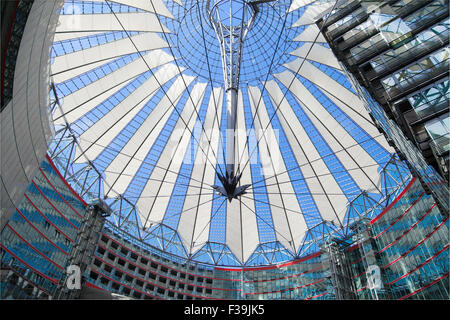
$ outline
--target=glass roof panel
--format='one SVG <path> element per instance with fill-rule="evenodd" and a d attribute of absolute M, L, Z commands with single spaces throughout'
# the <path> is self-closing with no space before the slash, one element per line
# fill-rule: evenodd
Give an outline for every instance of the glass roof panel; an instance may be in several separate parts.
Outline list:
<path fill-rule="evenodd" d="M 164 242 L 166 250 L 191 259 L 214 264 L 271 264 L 298 257 L 318 226 L 333 232 L 345 226 L 349 204 L 364 191 L 374 195 L 381 194 L 380 171 L 391 159 L 393 151 L 370 120 L 362 100 L 357 96 L 314 22 L 314 16 L 335 5 L 335 1 L 256 1 L 241 1 L 256 10 L 255 19 L 242 44 L 235 118 L 234 154 L 239 177 L 230 192 L 221 179 L 227 171 L 227 151 L 228 91 L 224 84 L 225 64 L 220 40 L 209 18 L 207 8 L 209 1 L 129 0 L 97 1 L 66 0 L 52 50 L 52 78 L 60 104 L 53 115 L 56 128 L 68 127 L 77 144 L 68 159 L 75 166 L 90 165 L 101 174 L 101 193 L 121 215 L 118 199 L 125 199 L 136 219 L 131 225 L 135 232 L 154 244 Z M 236 193 L 232 201 L 223 195 L 223 191 Z"/>

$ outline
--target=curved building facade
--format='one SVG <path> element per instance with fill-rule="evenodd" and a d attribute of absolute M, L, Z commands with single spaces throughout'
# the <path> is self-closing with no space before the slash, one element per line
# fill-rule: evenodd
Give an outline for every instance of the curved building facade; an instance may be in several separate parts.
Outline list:
<path fill-rule="evenodd" d="M 53 125 L 50 116 L 50 54 L 59 14 L 63 1 L 51 1 L 35 0 L 31 5 L 29 1 L 24 5 L 21 1 L 17 1 L 13 19 L 4 19 L 11 22 L 7 29 L 2 29 L 2 33 L 9 32 L 5 37 L 9 42 L 2 44 L 2 95 L 2 106 L 0 115 L 1 127 L 1 204 L 0 227 L 3 228 L 14 211 L 44 158 L 53 135 Z"/>
<path fill-rule="evenodd" d="M 37 173 L 26 191 L 23 198 L 1 233 L 1 295 L 1 299 L 42 299 L 55 298 L 59 288 L 63 283 L 72 248 L 77 239 L 77 234 L 82 224 L 87 205 L 71 188 L 57 170 L 50 159 L 46 158 L 38 169 Z"/>

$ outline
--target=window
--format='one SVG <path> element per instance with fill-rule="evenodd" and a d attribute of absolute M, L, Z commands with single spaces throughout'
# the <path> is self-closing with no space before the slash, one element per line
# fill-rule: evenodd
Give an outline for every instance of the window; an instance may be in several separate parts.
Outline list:
<path fill-rule="evenodd" d="M 139 274 L 143 276 L 145 276 L 146 272 L 146 271 L 140 268 L 139 267 L 138 272 Z"/>
<path fill-rule="evenodd" d="M 446 134 L 450 131 L 450 120 L 449 113 L 438 118 L 434 119 L 430 121 L 425 124 L 425 127 L 431 138 L 435 139 L 440 137 Z"/>
<path fill-rule="evenodd" d="M 438 150 L 439 154 L 450 150 L 450 118 L 448 113 L 440 117 L 425 123 L 425 127 L 428 133 L 433 140 L 434 144 Z"/>
<path fill-rule="evenodd" d="M 110 253 L 108 253 L 107 256 L 109 260 L 114 261 L 116 257 L 116 256 Z"/>
<path fill-rule="evenodd" d="M 118 291 L 120 289 L 120 285 L 114 282 L 113 282 L 111 286 L 113 290 Z"/>
<path fill-rule="evenodd" d="M 161 288 L 158 288 L 157 290 L 157 294 L 158 293 L 162 295 L 164 295 L 165 291 Z"/>

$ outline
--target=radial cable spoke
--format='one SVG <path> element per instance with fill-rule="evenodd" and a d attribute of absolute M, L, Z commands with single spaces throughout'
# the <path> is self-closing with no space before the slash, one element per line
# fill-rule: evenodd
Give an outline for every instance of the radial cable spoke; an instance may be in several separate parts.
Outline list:
<path fill-rule="evenodd" d="M 206 159 L 214 169 L 217 172 L 216 168 L 207 155 L 203 149 L 193 133 L 189 128 L 187 124 L 174 104 L 171 98 L 164 89 L 161 85 L 158 79 L 156 78 L 154 73 L 130 36 L 128 32 L 124 27 L 122 23 L 113 10 L 108 0 L 106 0 L 106 4 L 107 3 L 116 19 L 121 26 L 121 27 L 127 35 L 128 38 L 131 42 L 151 73 L 166 96 L 172 106 L 177 113 L 179 117 L 183 123 L 185 127 L 190 133 L 192 138 L 195 140 L 203 154 L 205 155 Z M 196 105 L 192 100 L 190 93 L 189 96 L 196 112 L 198 117 Z M 180 74 L 187 90 L 187 85 L 181 72 Z M 163 36 L 164 34 L 167 42 L 167 37 L 165 34 L 164 29 L 161 25 Z M 158 15 L 156 15 L 160 24 L 161 24 L 159 19 Z M 202 130 L 205 131 L 203 126 L 202 122 Z M 175 60 L 176 64 L 177 62 L 176 58 Z M 177 66 L 180 71 L 178 64 L 177 65 Z M 171 50 L 170 45 L 169 48 Z M 153 2 L 152 5 L 153 7 Z"/>
<path fill-rule="evenodd" d="M 311 45 L 306 54 L 304 59 L 301 63 L 289 85 L 286 89 L 279 103 L 274 112 L 270 118 L 268 123 L 264 129 L 262 133 L 260 138 L 258 138 L 258 139 L 255 146 L 250 154 L 249 158 L 244 165 L 241 171 L 243 171 L 248 164 L 254 153 L 257 149 L 259 147 L 259 143 L 262 137 L 264 137 L 266 132 L 274 117 L 277 113 L 282 103 L 286 97 L 287 92 L 289 92 L 291 86 L 296 78 L 313 47 L 313 45 Z M 314 43 L 316 43 L 318 39 L 322 32 L 322 31 L 323 26 L 320 31 L 317 35 L 314 40 Z M 337 0 L 336 0 L 333 6 L 332 11 L 338 2 Z M 326 20 L 325 20 L 323 25 L 325 25 L 329 17 L 328 16 Z M 239 167 L 240 165 L 240 160 L 238 165 Z M 256 117 L 256 111 L 254 117 Z"/>

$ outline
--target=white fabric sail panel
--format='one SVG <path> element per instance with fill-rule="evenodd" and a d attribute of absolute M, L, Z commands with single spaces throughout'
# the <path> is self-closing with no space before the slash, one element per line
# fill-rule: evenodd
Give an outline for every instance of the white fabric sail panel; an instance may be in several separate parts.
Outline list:
<path fill-rule="evenodd" d="M 293 0 L 289 9 L 288 12 L 290 12 L 294 11 L 315 1 L 316 0 Z"/>
<path fill-rule="evenodd" d="M 304 77 L 316 85 L 324 93 L 335 97 L 348 106 L 352 108 L 347 107 L 345 110 L 359 125 L 363 119 L 362 116 L 368 116 L 367 110 L 365 108 L 362 100 L 351 91 L 332 78 L 307 60 L 303 62 L 303 61 L 296 60 L 289 63 L 285 64 L 286 67 L 295 73 L 298 71 L 298 74 Z M 365 123 L 361 126 L 366 126 L 370 123 L 371 130 L 375 126 L 364 119 Z"/>
<path fill-rule="evenodd" d="M 305 87 L 289 70 L 285 72 L 275 75 L 285 86 L 289 86 L 293 78 L 290 89 L 299 103 L 303 106 L 304 111 L 325 140 L 332 151 L 336 156 L 358 185 L 361 190 L 374 189 L 374 183 L 370 177 L 374 179 L 378 176 L 376 162 L 361 146 L 357 144 L 353 137 L 334 118 Z M 361 170 L 354 170 L 361 166 L 368 167 Z"/>
<path fill-rule="evenodd" d="M 74 78 L 85 73 L 102 66 L 105 64 L 109 63 L 116 59 L 116 57 L 112 57 L 114 58 L 110 58 L 94 62 L 93 63 L 85 64 L 71 68 L 63 70 L 61 70 L 57 73 L 52 74 L 51 76 L 53 83 L 58 84 Z"/>
<path fill-rule="evenodd" d="M 201 132 L 201 136 L 198 142 L 196 154 L 193 165 L 190 185 L 187 190 L 186 194 L 196 196 L 187 196 L 184 201 L 182 212 L 178 224 L 178 232 L 189 254 L 193 254 L 198 251 L 209 238 L 210 221 L 212 212 L 213 196 L 213 189 L 208 186 L 214 185 L 216 174 L 213 165 L 217 164 L 216 157 L 219 151 L 219 135 L 223 94 L 222 88 L 213 88 L 211 93 L 205 120 L 203 124 L 204 130 L 200 128 Z M 200 125 L 197 122 L 196 126 Z M 204 150 L 202 151 L 199 146 Z M 202 182 L 201 186 L 199 181 Z"/>
<path fill-rule="evenodd" d="M 388 144 L 386 139 L 376 128 L 367 112 L 365 108 L 359 108 L 363 103 L 358 97 L 354 96 L 354 103 L 351 104 L 345 103 L 340 99 L 328 92 L 324 91 L 322 92 L 337 106 L 344 112 L 364 130 L 373 140 L 371 143 L 377 143 L 385 150 L 389 153 L 395 153 L 395 150 Z M 361 110 L 361 112 L 358 111 Z"/>
<path fill-rule="evenodd" d="M 191 134 L 197 118 L 197 114 L 208 83 L 196 83 L 190 93 L 191 99 L 187 99 L 186 103 L 166 145 L 152 173 L 141 194 L 141 198 L 137 201 L 137 205 L 143 226 L 147 227 L 153 223 L 159 223 L 161 222 L 170 199 L 174 185 L 177 179 L 179 170 L 183 162 L 184 156 L 191 140 Z M 159 195 L 164 196 L 158 198 Z M 189 77 L 185 76 L 185 79 Z"/>
<path fill-rule="evenodd" d="M 82 116 L 86 113 L 90 111 L 92 106 L 96 106 L 106 100 L 118 90 L 126 86 L 133 79 L 125 79 L 124 81 L 119 83 L 112 87 L 103 91 L 99 91 L 96 95 L 86 99 L 79 95 L 79 91 L 83 91 L 87 94 L 85 87 L 79 90 L 72 93 L 66 97 L 59 97 L 60 107 L 62 108 L 56 107 L 52 115 L 54 126 L 60 125 L 64 126 L 66 122 L 65 119 L 67 119 L 71 113 L 76 112 L 76 114 L 70 118 L 77 119 Z M 82 99 L 82 101 L 78 102 L 78 99 Z M 72 95 L 77 94 L 77 97 Z"/>
<path fill-rule="evenodd" d="M 266 89 L 274 105 L 280 106 L 278 111 L 280 122 L 295 156 L 310 193 L 323 219 L 337 222 L 337 212 L 340 212 L 347 207 L 348 200 L 343 191 L 332 175 L 304 128 L 286 99 L 283 99 L 284 94 L 275 81 L 269 81 L 266 85 Z M 337 201 L 332 201 L 331 196 Z M 275 183 L 272 180 L 268 183 Z"/>
<path fill-rule="evenodd" d="M 226 243 L 232 252 L 241 262 L 245 262 L 249 258 L 256 248 L 259 243 L 259 236 L 257 222 L 255 212 L 255 206 L 254 201 L 241 197 L 240 200 L 235 199 L 229 203 L 227 200 L 226 239 Z M 236 159 L 238 154 L 242 156 L 241 163 L 246 163 L 249 158 L 249 149 L 246 143 L 247 139 L 247 133 L 244 111 L 243 97 L 241 91 L 239 91 L 237 104 L 236 127 Z M 241 168 L 242 174 L 239 185 L 252 184 L 250 168 L 248 164 L 245 168 Z M 245 201 L 245 205 L 240 201 Z"/>
<path fill-rule="evenodd" d="M 327 43 L 327 42 L 317 25 L 313 24 L 307 26 L 305 30 L 303 30 L 295 39 L 294 37 L 294 41 L 311 42 Z"/>
<path fill-rule="evenodd" d="M 289 54 L 302 58 L 286 64 L 296 73 L 304 59 L 309 59 L 334 68 L 341 71 L 341 67 L 338 61 L 330 49 L 318 44 L 306 42 L 303 45 Z M 303 65 L 301 69 L 304 69 Z"/>
<path fill-rule="evenodd" d="M 308 61 L 305 61 L 299 72 L 300 75 L 308 79 L 320 88 L 323 93 L 331 100 L 345 113 L 372 137 L 379 136 L 380 134 L 371 120 L 365 107 L 364 108 L 364 103 L 359 97 L 349 90 L 341 85 L 335 80 L 331 78 L 322 71 Z M 388 145 L 387 140 L 383 138 L 378 140 L 385 150 L 391 153 L 394 152 L 393 148 Z M 298 70 L 299 66 L 287 65 L 286 66 L 295 72 Z"/>
<path fill-rule="evenodd" d="M 346 106 L 342 110 L 372 137 L 380 134 L 372 123 L 365 120 L 369 117 L 362 101 L 354 94 L 307 61 L 306 60 L 299 73 L 301 75 L 307 78 L 312 82 L 323 88 L 323 92 L 329 96 L 333 96 L 341 101 L 340 106 Z M 364 154 L 370 155 L 359 145 L 346 148 L 348 151 L 339 152 L 338 157 L 344 158 L 346 163 L 348 160 L 350 163 L 355 161 L 350 159 L 350 154 L 357 160 L 359 166 L 366 167 L 359 171 L 353 170 L 349 172 L 356 181 L 362 181 L 365 189 L 373 190 L 375 186 L 374 180 L 378 178 L 378 167 L 374 158 L 360 157 L 357 155 L 364 150 Z M 332 131 L 334 136 L 338 139 L 331 139 L 329 143 L 333 150 L 343 150 L 337 142 L 342 141 L 348 137 L 347 131 L 342 130 L 340 135 L 338 132 Z M 325 135 L 331 136 L 329 130 L 323 130 Z M 392 151 L 392 149 L 387 146 L 387 142 L 384 142 L 385 149 Z M 341 124 L 337 127 L 344 129 Z M 318 123 L 317 117 L 313 120 Z M 357 110 L 355 113 L 352 108 Z"/>
<path fill-rule="evenodd" d="M 64 55 L 56 56 L 52 65 L 52 73 L 55 74 L 60 73 L 68 69 L 70 70 L 82 66 L 111 58 L 117 58 L 127 54 L 131 54 L 135 53 L 139 50 L 140 52 L 150 50 L 166 48 L 168 45 L 157 33 L 141 33 L 128 38 L 124 38 L 113 42 L 106 43 L 96 46 Z"/>
<path fill-rule="evenodd" d="M 135 133 L 129 139 L 118 155 L 114 159 L 105 170 L 104 188 L 106 196 L 111 192 L 119 194 L 124 193 L 129 184 L 142 164 L 143 160 L 146 156 L 165 125 L 174 108 L 167 98 L 163 98 L 145 120 Z M 172 87 L 168 90 L 168 94 L 171 94 L 173 104 L 176 105 L 181 97 L 184 87 L 180 76 Z M 129 121 L 133 118 L 128 116 L 120 127 L 114 130 L 115 135 L 122 130 L 123 125 L 127 120 Z M 151 98 L 146 98 L 144 102 L 139 104 L 141 109 Z M 188 85 L 193 79 L 186 79 Z M 178 90 L 180 92 L 173 92 Z"/>
<path fill-rule="evenodd" d="M 286 178 L 283 180 L 278 175 L 275 179 L 277 184 L 267 184 L 266 186 L 274 227 L 277 234 L 277 239 L 288 249 L 294 253 L 297 251 L 307 228 L 306 224 L 291 182 L 289 182 L 287 175 L 281 175 Z M 265 165 L 262 163 L 264 177 L 270 177 L 287 171 L 283 157 L 272 126 L 263 100 L 260 101 L 260 106 L 257 111 L 256 109 L 261 93 L 259 87 L 249 87 L 250 104 L 252 109 L 252 114 L 255 118 L 255 127 L 257 139 L 259 140 L 259 150 L 261 159 L 268 159 Z"/>
<path fill-rule="evenodd" d="M 77 32 L 59 32 L 55 33 L 54 42 L 64 41 L 74 39 L 80 38 L 97 35 L 103 34 L 106 32 L 100 31 L 79 31 Z"/>
<path fill-rule="evenodd" d="M 96 106 L 108 98 L 128 81 L 148 71 L 148 66 L 152 69 L 172 60 L 172 56 L 162 52 L 151 51 L 143 57 L 147 61 L 147 65 L 142 59 L 138 59 L 86 86 L 66 96 L 62 99 L 62 110 L 68 122 L 72 123 L 91 110 L 92 106 Z M 62 115 L 58 111 L 52 116 L 56 124 L 62 124 L 63 120 L 59 117 Z"/>
<path fill-rule="evenodd" d="M 46 154 L 48 147 L 53 135 L 51 120 L 48 113 L 49 99 L 49 69 L 51 48 L 60 10 L 63 4 L 62 0 L 34 0 L 24 27 L 15 65 L 12 98 L 4 107 L 0 115 L 0 142 L 1 150 L 0 173 L 0 203 L 0 231 L 6 223 L 20 202 L 26 189 Z"/>
<path fill-rule="evenodd" d="M 308 61 L 304 61 L 302 66 L 300 61 L 296 60 L 291 63 L 285 64 L 287 68 L 295 72 L 299 71 L 298 73 L 312 82 L 345 113 L 372 137 L 379 136 L 379 133 L 372 121 L 371 121 L 363 101 L 351 91 L 344 87 Z M 385 150 L 391 153 L 395 152 L 387 143 L 385 139 L 378 139 Z"/>
<path fill-rule="evenodd" d="M 318 16 L 324 11 L 328 9 L 334 5 L 335 1 L 323 2 L 316 1 L 316 3 L 314 3 L 308 6 L 305 10 L 301 17 L 291 26 L 293 27 L 297 27 L 311 24 L 315 24 L 316 18 Z"/>
<path fill-rule="evenodd" d="M 153 76 L 149 77 L 142 85 L 138 87 L 134 94 L 128 96 L 108 112 L 93 125 L 80 135 L 79 149 L 77 149 L 76 158 L 83 152 L 91 159 L 95 159 L 99 153 L 103 150 L 104 146 L 108 146 L 118 133 L 122 131 L 131 120 L 149 100 L 159 88 L 159 87 L 179 74 L 178 69 L 174 64 L 167 64 L 155 72 Z M 96 147 L 91 143 L 97 140 L 97 151 L 90 151 L 90 149 Z"/>
<path fill-rule="evenodd" d="M 146 11 L 156 13 L 173 19 L 174 18 L 170 11 L 167 8 L 162 0 L 150 0 L 152 1 L 146 0 L 96 0 L 96 2 L 101 2 L 105 1 L 117 3 L 121 4 L 140 9 Z"/>
<path fill-rule="evenodd" d="M 170 33 L 169 29 L 163 25 L 160 24 L 157 15 L 150 13 L 145 12 L 141 13 L 127 13 L 105 14 L 82 14 L 64 15 L 60 16 L 59 25 L 56 32 L 79 32 L 87 30 L 92 31 L 102 31 L 106 32 L 127 30 L 128 32 L 132 31 L 153 32 L 161 32 Z"/>

